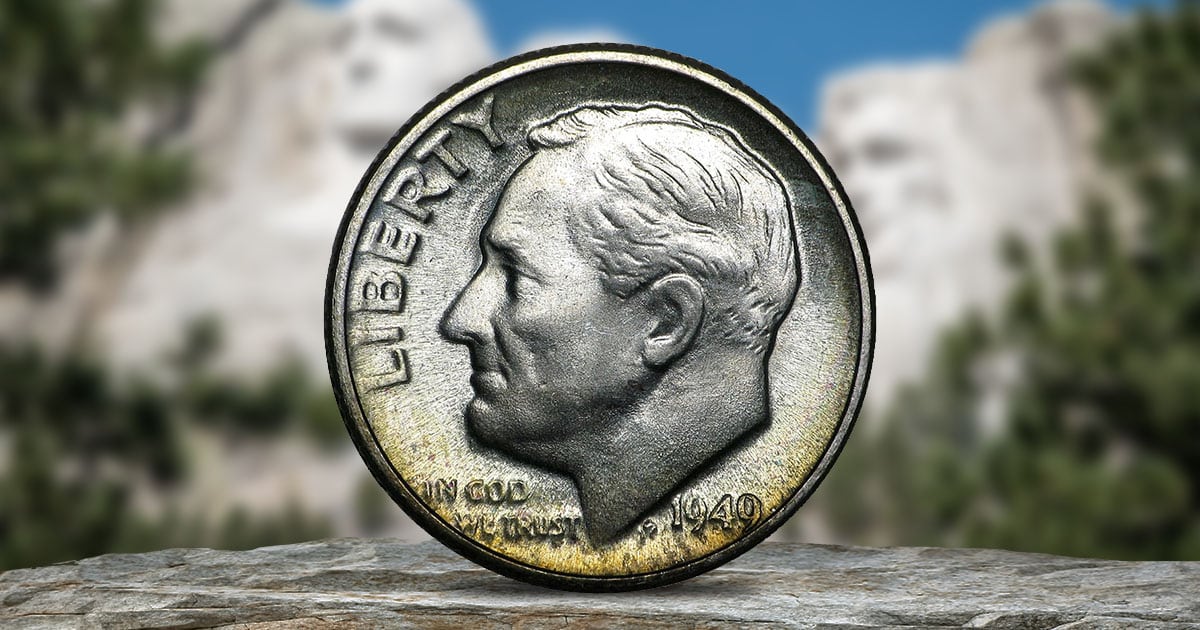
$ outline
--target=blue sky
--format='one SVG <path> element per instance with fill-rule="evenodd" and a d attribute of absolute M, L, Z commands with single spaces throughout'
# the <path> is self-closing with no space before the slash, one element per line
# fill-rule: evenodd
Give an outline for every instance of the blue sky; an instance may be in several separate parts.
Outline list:
<path fill-rule="evenodd" d="M 813 127 L 818 91 L 824 78 L 838 71 L 878 61 L 904 61 L 957 57 L 973 33 L 988 20 L 1002 15 L 1027 12 L 1038 3 L 1032 0 L 826 0 L 762 1 L 672 0 L 472 0 L 480 10 L 498 52 L 507 57 L 529 38 L 545 31 L 601 30 L 616 33 L 633 43 L 669 49 L 714 65 L 738 78 L 774 102 L 806 130 Z M 1140 5 L 1167 6 L 1170 0 L 1115 0 L 1108 3 L 1122 13 Z"/>

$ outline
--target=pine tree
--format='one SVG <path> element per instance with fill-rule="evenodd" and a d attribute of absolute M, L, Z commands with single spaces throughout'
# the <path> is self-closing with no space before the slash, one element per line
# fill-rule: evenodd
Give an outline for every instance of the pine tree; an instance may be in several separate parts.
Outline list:
<path fill-rule="evenodd" d="M 1023 374 L 1012 396 L 1009 428 L 984 461 L 988 493 L 1004 510 L 976 515 L 968 524 L 971 542 L 1075 554 L 1136 558 L 1200 558 L 1200 181 L 1200 9 L 1189 1 L 1165 17 L 1143 12 L 1135 25 L 1096 56 L 1079 63 L 1076 74 L 1103 118 L 1098 152 L 1119 186 L 1132 192 L 1135 227 L 1123 234 L 1115 225 L 1112 201 L 1098 196 L 1085 209 L 1082 225 L 1058 239 L 1053 270 L 1043 275 L 1022 256 L 1015 256 L 1020 279 L 1000 339 L 1019 349 Z"/>
<path fill-rule="evenodd" d="M 0 4 L 0 105 L 0 280 L 18 279 L 36 287 L 49 287 L 57 275 L 52 247 L 59 236 L 107 210 L 130 221 L 148 215 L 183 193 L 188 182 L 187 162 L 182 154 L 165 149 L 153 131 L 137 134 L 126 132 L 134 115 L 167 111 L 190 94 L 197 84 L 206 56 L 206 47 L 195 42 L 168 48 L 157 44 L 151 33 L 155 4 L 148 0 L 63 1 L 11 0 Z"/>
<path fill-rule="evenodd" d="M 122 130 L 134 108 L 160 106 L 191 88 L 198 77 L 203 55 L 199 45 L 167 49 L 157 46 L 151 35 L 152 3 L 142 0 L 43 2 L 35 0 L 0 2 L 0 137 L 0 281 L 20 283 L 33 290 L 51 291 L 59 272 L 53 251 L 60 237 L 106 211 L 131 220 L 151 213 L 184 192 L 187 181 L 187 161 Z M 148 390 L 118 400 L 102 367 L 95 360 L 73 355 L 51 362 L 35 348 L 6 345 L 0 348 L 0 433 L 10 455 L 0 489 L 0 567 L 20 566 L 98 553 L 113 539 L 127 503 L 126 484 L 100 474 L 116 459 L 166 482 L 180 475 L 176 436 L 159 399 Z"/>

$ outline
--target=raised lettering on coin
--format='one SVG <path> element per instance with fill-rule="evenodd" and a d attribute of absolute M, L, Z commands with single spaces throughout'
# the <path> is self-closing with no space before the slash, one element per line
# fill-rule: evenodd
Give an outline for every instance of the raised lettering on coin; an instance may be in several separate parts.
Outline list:
<path fill-rule="evenodd" d="M 801 131 L 765 100 L 723 73 L 678 55 L 632 46 L 591 45 L 550 49 L 498 63 L 445 93 L 401 128 L 366 175 L 348 208 L 330 268 L 327 331 L 331 372 L 350 434 L 378 480 L 413 518 L 458 552 L 505 575 L 557 588 L 604 591 L 650 587 L 686 578 L 728 561 L 768 536 L 809 497 L 838 454 L 856 417 L 870 365 L 874 316 L 867 256 L 852 209 L 834 176 Z"/>

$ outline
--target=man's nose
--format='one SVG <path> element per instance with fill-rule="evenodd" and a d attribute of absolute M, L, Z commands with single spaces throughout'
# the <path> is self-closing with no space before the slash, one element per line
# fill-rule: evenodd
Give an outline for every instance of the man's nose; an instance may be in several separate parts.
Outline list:
<path fill-rule="evenodd" d="M 443 337 L 455 343 L 467 344 L 474 346 L 486 341 L 488 326 L 488 314 L 480 294 L 477 275 L 462 289 L 446 311 L 440 323 L 439 330 Z"/>
<path fill-rule="evenodd" d="M 352 83 L 357 84 L 363 84 L 373 79 L 377 71 L 377 65 L 373 60 L 360 58 L 355 58 L 348 64 L 347 73 Z"/>

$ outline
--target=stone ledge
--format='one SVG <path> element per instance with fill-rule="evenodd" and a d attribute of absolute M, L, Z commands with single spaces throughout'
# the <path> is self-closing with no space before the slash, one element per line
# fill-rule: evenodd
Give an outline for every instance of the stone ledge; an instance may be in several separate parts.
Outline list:
<path fill-rule="evenodd" d="M 627 625 L 698 628 L 769 625 L 804 627 L 904 627 L 959 626 L 994 628 L 1200 628 L 1200 562 L 1118 562 L 988 550 L 923 548 L 882 549 L 795 544 L 766 543 L 721 568 L 680 584 L 642 592 L 600 595 L 559 592 L 526 585 L 479 568 L 436 543 L 406 544 L 385 540 L 337 539 L 239 552 L 187 549 L 116 555 L 0 574 L 0 627 L 7 629 L 56 628 L 168 628 L 313 629 L 403 627 L 549 627 Z"/>

